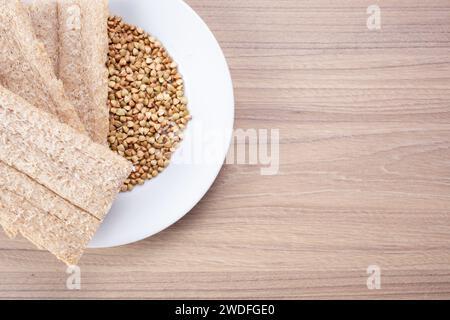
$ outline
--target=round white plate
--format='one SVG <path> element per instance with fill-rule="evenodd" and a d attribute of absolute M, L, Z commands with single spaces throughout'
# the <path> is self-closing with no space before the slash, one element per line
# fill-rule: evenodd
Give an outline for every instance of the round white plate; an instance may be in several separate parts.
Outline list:
<path fill-rule="evenodd" d="M 187 4 L 180 0 L 110 0 L 110 9 L 112 13 L 123 17 L 126 22 L 139 26 L 160 40 L 177 63 L 184 78 L 186 93 L 189 100 L 189 108 L 193 117 L 185 133 L 185 139 L 175 154 L 172 164 L 161 175 L 129 193 L 120 194 L 115 202 L 111 211 L 88 247 L 99 248 L 117 246 L 131 243 L 146 238 L 163 230 L 179 220 L 195 206 L 207 192 L 218 175 L 229 147 L 234 119 L 234 105 L 233 88 L 229 70 L 222 51 L 217 41 L 205 23 Z"/>

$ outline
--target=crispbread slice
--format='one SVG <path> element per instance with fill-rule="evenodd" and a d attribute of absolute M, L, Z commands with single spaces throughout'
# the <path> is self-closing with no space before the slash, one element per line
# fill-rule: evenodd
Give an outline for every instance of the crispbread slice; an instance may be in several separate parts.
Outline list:
<path fill-rule="evenodd" d="M 30 203 L 16 194 L 8 192 L 0 194 L 0 223 L 8 228 L 13 228 L 26 238 L 36 245 L 40 249 L 46 249 L 52 253 L 59 259 L 70 265 L 78 262 L 83 253 L 84 248 L 88 245 L 88 238 L 78 238 L 73 235 L 76 230 L 74 226 L 68 226 L 62 221 Z M 22 202 L 20 206 L 9 205 L 19 201 Z"/>
<path fill-rule="evenodd" d="M 57 79 L 52 67 L 52 63 L 45 50 L 44 46 L 36 38 L 29 14 L 19 0 L 0 0 L 0 84 L 20 95 L 36 107 L 49 113 L 57 115 L 60 121 L 68 124 L 80 132 L 84 132 L 84 128 L 75 109 L 65 95 L 62 83 Z"/>
<path fill-rule="evenodd" d="M 23 173 L 11 167 L 0 161 L 0 184 L 2 187 L 2 192 L 12 192 L 21 197 L 35 206 L 45 211 L 63 221 L 69 225 L 78 225 L 77 228 L 80 234 L 92 234 L 96 229 L 95 224 L 102 220 L 104 216 L 100 218 L 96 217 L 85 211 L 75 206 L 68 201 L 60 197 L 53 192 L 38 183 Z"/>
<path fill-rule="evenodd" d="M 115 197 L 123 182 L 131 172 L 132 165 L 123 158 L 111 151 L 105 146 L 94 143 L 86 136 L 76 132 L 66 125 L 58 122 L 53 116 L 39 111 L 23 99 L 4 88 L 0 88 L 0 160 L 29 176 L 58 195 L 100 219 L 109 209 Z"/>
<path fill-rule="evenodd" d="M 10 236 L 15 236 L 18 232 L 41 248 L 46 249 L 68 264 L 76 264 L 80 258 L 85 248 L 102 221 L 62 198 L 21 172 L 0 161 L 0 184 L 2 188 L 0 195 L 0 223 Z"/>
<path fill-rule="evenodd" d="M 31 18 L 36 36 L 43 44 L 51 60 L 55 74 L 58 76 L 59 56 L 59 40 L 57 31 L 59 26 L 58 23 L 58 9 L 57 0 L 33 0 L 31 3 L 27 4 L 29 13 Z"/>
<path fill-rule="evenodd" d="M 59 77 L 63 82 L 73 105 L 75 106 L 79 116 L 92 139 L 96 142 L 106 144 L 109 130 L 109 109 L 107 104 L 108 90 L 108 72 L 106 66 L 108 50 L 108 35 L 107 30 L 108 0 L 57 0 L 59 16 Z"/>

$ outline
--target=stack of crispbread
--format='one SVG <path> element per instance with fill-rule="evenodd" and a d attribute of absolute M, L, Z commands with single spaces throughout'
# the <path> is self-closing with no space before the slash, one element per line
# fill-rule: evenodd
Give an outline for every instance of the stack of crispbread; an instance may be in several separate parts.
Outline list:
<path fill-rule="evenodd" d="M 104 61 L 106 57 L 104 41 L 107 45 L 106 23 L 107 1 L 88 1 L 96 4 L 87 5 L 87 1 L 52 0 L 36 1 L 27 10 L 19 0 L 0 0 L 0 187 L 0 224 L 10 236 L 21 234 L 41 248 L 46 249 L 68 264 L 76 264 L 109 210 L 121 186 L 132 170 L 131 164 L 105 147 L 108 122 L 106 99 L 107 91 Z M 68 49 L 72 40 L 60 41 L 66 32 L 82 42 L 74 53 Z M 78 74 L 74 81 L 67 79 L 72 71 Z M 85 26 L 85 22 L 92 27 L 93 36 Z M 77 59 L 82 59 L 88 66 L 78 64 Z M 64 86 L 58 77 L 64 80 Z"/>
<path fill-rule="evenodd" d="M 109 110 L 107 104 L 107 84 L 108 74 L 105 65 L 107 59 L 108 49 L 107 21 L 108 15 L 108 0 L 33 0 L 29 5 L 28 9 L 37 37 L 44 45 L 50 56 L 55 73 L 63 83 L 69 98 L 77 112 L 88 133 L 95 142 L 106 144 L 109 130 Z"/>
<path fill-rule="evenodd" d="M 29 18 L 21 3 L 15 0 L 0 0 L 0 84 L 23 97 L 29 102 L 40 109 L 56 115 L 61 121 L 70 125 L 80 131 L 84 131 L 84 127 L 81 122 L 74 107 L 69 101 L 66 96 L 61 82 L 56 77 L 50 60 L 43 46 L 36 38 L 33 27 Z"/>
<path fill-rule="evenodd" d="M 56 118 L 32 106 L 22 98 L 0 86 L 0 182 L 2 189 L 0 196 L 0 223 L 12 234 L 19 232 L 39 246 L 47 249 L 67 263 L 76 263 L 80 257 L 82 252 L 107 213 L 124 180 L 131 171 L 131 165 L 126 160 L 110 151 L 107 147 L 92 142 L 90 138 L 59 122 Z"/>

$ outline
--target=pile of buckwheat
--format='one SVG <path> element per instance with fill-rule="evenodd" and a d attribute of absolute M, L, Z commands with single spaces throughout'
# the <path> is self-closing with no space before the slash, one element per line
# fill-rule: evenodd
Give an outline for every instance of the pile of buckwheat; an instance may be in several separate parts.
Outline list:
<path fill-rule="evenodd" d="M 187 100 L 184 94 L 184 83 L 175 63 L 160 42 L 139 28 L 125 23 L 118 17 L 108 18 L 109 50 L 107 66 L 109 71 L 109 88 L 110 126 L 109 140 L 110 148 L 133 163 L 135 167 L 134 171 L 126 181 L 122 188 L 123 192 L 130 191 L 137 185 L 142 185 L 148 180 L 158 176 L 170 163 L 171 156 L 183 138 L 182 132 L 191 118 L 187 106 Z"/>

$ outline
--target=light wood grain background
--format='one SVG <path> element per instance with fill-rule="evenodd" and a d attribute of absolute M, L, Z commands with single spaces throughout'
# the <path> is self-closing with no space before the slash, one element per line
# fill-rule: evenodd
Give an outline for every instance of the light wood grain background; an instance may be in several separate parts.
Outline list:
<path fill-rule="evenodd" d="M 236 92 L 236 128 L 279 128 L 281 133 L 281 167 L 277 176 L 260 176 L 258 166 L 226 165 L 213 188 L 199 205 L 180 222 L 155 237 L 121 248 L 89 251 L 82 261 L 82 290 L 75 292 L 65 289 L 65 267 L 47 253 L 38 251 L 24 239 L 10 240 L 0 234 L 0 298 L 398 298 L 450 298 L 450 1 L 388 0 L 380 1 L 382 13 L 382 31 L 369 31 L 366 26 L 366 10 L 375 0 L 334 1 L 330 0 L 188 0 L 189 4 L 204 18 L 219 40 L 229 61 Z M 366 268 L 373 263 L 381 267 L 382 290 L 368 290 Z"/>

